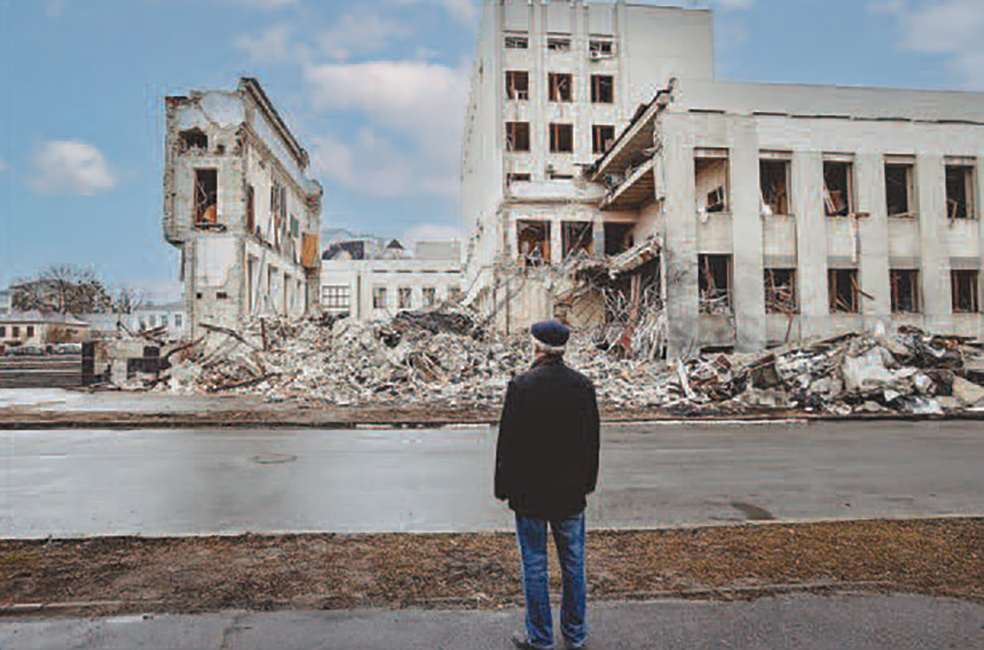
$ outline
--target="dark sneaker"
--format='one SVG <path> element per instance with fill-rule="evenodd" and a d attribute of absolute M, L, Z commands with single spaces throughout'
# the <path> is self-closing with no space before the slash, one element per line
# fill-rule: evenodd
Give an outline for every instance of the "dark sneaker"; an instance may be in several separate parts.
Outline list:
<path fill-rule="evenodd" d="M 534 645 L 524 638 L 517 635 L 512 635 L 511 640 L 515 648 L 519 650 L 550 650 L 552 646 L 543 647 Z"/>

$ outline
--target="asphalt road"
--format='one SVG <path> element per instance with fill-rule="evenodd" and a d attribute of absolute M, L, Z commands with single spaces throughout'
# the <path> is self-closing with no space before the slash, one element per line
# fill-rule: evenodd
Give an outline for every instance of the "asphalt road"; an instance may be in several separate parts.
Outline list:
<path fill-rule="evenodd" d="M 28 537 L 133 534 L 152 536 L 213 533 L 334 531 L 339 532 L 508 530 L 511 526 L 510 512 L 490 495 L 496 429 L 479 426 L 430 430 L 289 430 L 237 429 L 72 431 L 0 431 L 0 537 Z M 738 424 L 641 424 L 604 426 L 602 437 L 602 465 L 598 493 L 589 499 L 589 525 L 595 528 L 677 527 L 773 518 L 787 521 L 984 514 L 984 426 L 978 422 L 854 422 Z"/>
<path fill-rule="evenodd" d="M 638 603 L 589 603 L 589 647 L 598 650 L 657 648 L 664 650 L 794 649 L 799 650 L 978 650 L 984 646 L 984 607 L 971 603 L 907 595 L 892 596 L 849 594 L 836 596 L 784 596 L 747 602 L 665 601 Z M 522 629 L 522 609 L 496 611 L 455 611 L 387 610 L 311 612 L 236 612 L 175 616 L 124 616 L 89 619 L 23 620 L 0 623 L 0 646 L 11 650 L 76 648 L 90 650 L 119 650 L 141 647 L 215 649 L 317 648 L 327 650 L 444 649 L 505 650 L 512 647 L 508 635 Z M 564 647 L 558 637 L 555 647 Z"/>

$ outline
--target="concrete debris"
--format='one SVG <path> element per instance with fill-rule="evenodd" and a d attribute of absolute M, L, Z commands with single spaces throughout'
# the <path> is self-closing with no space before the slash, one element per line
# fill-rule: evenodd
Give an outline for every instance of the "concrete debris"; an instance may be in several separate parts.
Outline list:
<path fill-rule="evenodd" d="M 401 313 L 387 323 L 365 324 L 344 319 L 262 320 L 242 330 L 210 327 L 200 341 L 161 348 L 171 361 L 148 379 L 145 372 L 127 379 L 128 386 L 142 379 L 152 390 L 186 393 L 219 392 L 262 395 L 271 400 L 343 406 L 486 410 L 498 410 L 510 377 L 530 367 L 530 341 L 525 331 L 506 336 L 484 331 L 470 312 L 441 309 Z M 567 363 L 588 375 L 596 384 L 600 402 L 608 409 L 657 409 L 680 415 L 732 415 L 781 409 L 841 416 L 887 413 L 933 415 L 984 404 L 984 388 L 963 365 L 979 369 L 983 346 L 966 337 L 933 335 L 904 326 L 895 333 L 853 333 L 798 346 L 793 345 L 753 354 L 702 354 L 669 362 L 653 357 L 652 347 L 635 345 L 629 335 L 605 346 L 597 331 L 575 331 L 568 346 Z M 646 318 L 634 313 L 632 332 L 644 330 Z M 641 304 L 645 293 L 635 290 Z"/>

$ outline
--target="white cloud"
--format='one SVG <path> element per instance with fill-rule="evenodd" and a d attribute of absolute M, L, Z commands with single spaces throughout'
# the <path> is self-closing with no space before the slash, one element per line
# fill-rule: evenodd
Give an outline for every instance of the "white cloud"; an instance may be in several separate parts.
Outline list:
<path fill-rule="evenodd" d="M 49 141 L 44 143 L 35 154 L 32 161 L 36 173 L 29 183 L 39 194 L 56 195 L 78 195 L 87 196 L 110 190 L 115 187 L 117 180 L 101 152 L 95 146 L 76 140 L 67 141 Z"/>
<path fill-rule="evenodd" d="M 984 32 L 984 4 L 979 0 L 944 0 L 933 2 L 910 3 L 903 0 L 888 0 L 871 4 L 871 10 L 896 16 L 902 29 L 901 46 L 908 50 L 921 53 L 941 55 L 948 57 L 950 66 L 965 86 L 984 89 L 984 40 L 979 35 Z"/>
<path fill-rule="evenodd" d="M 412 33 L 408 26 L 399 22 L 382 17 L 376 12 L 360 8 L 342 16 L 338 23 L 331 28 L 322 32 L 317 38 L 321 51 L 330 58 L 340 60 L 348 59 L 351 55 L 371 53 L 380 49 L 395 39 L 407 37 Z"/>
<path fill-rule="evenodd" d="M 248 35 L 242 35 L 237 38 L 234 43 L 237 48 L 245 52 L 250 59 L 257 62 L 275 62 L 290 59 L 295 51 L 290 42 L 293 31 L 291 26 L 284 24 L 279 24 L 270 27 L 255 38 Z"/>
<path fill-rule="evenodd" d="M 411 243 L 419 241 L 426 241 L 456 239 L 461 239 L 460 227 L 454 225 L 446 224 L 424 223 L 413 226 L 406 230 L 403 235 L 402 242 Z"/>

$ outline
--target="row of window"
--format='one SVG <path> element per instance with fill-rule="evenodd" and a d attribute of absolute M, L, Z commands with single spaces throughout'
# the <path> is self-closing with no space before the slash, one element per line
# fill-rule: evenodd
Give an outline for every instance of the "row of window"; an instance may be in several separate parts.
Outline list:
<path fill-rule="evenodd" d="M 695 158 L 696 199 L 698 212 L 725 212 L 730 210 L 730 188 L 727 150 L 698 149 Z M 885 157 L 883 168 L 887 216 L 900 218 L 917 216 L 916 175 L 915 157 L 911 156 L 889 156 Z M 949 219 L 976 219 L 976 161 L 973 157 L 951 156 L 945 159 L 945 199 L 946 214 Z M 846 216 L 856 213 L 855 165 L 851 156 L 842 154 L 823 160 L 823 194 L 824 212 L 826 216 Z M 792 154 L 784 152 L 771 152 L 760 160 L 760 193 L 763 211 L 767 214 L 785 215 L 794 214 L 790 188 Z"/>
<path fill-rule="evenodd" d="M 156 317 L 154 315 L 150 315 L 145 319 L 141 318 L 139 324 L 140 330 L 153 329 L 156 327 L 168 327 L 169 318 L 165 313 Z M 173 326 L 176 328 L 181 328 L 183 320 L 182 314 L 173 314 Z"/>
<path fill-rule="evenodd" d="M 10 326 L 11 332 L 11 339 L 21 339 L 21 326 Z M 35 332 L 35 328 L 33 325 L 25 326 L 25 338 L 29 339 L 33 337 Z M 0 339 L 5 339 L 7 336 L 7 326 L 0 326 Z"/>
<path fill-rule="evenodd" d="M 570 123 L 549 123 L 548 128 L 550 153 L 574 153 L 574 125 Z M 506 135 L 505 146 L 507 151 L 514 152 L 531 152 L 531 130 L 529 122 L 506 122 Z M 592 125 L 592 153 L 601 154 L 607 151 L 614 141 L 615 133 L 615 125 Z"/>
<path fill-rule="evenodd" d="M 591 38 L 588 42 L 588 53 L 594 58 L 609 57 L 614 55 L 615 49 L 614 40 L 610 38 Z M 546 50 L 554 52 L 569 52 L 572 48 L 572 37 L 568 34 L 552 34 L 547 36 L 546 43 Z M 505 34 L 504 45 L 506 49 L 529 49 L 529 36 L 524 33 Z"/>
<path fill-rule="evenodd" d="M 322 306 L 327 309 L 336 310 L 346 310 L 351 308 L 350 299 L 350 287 L 346 285 L 333 285 L 323 287 L 322 300 Z M 398 287 L 397 292 L 397 309 L 414 309 L 413 287 Z M 377 286 L 372 289 L 373 309 L 385 309 L 389 307 L 387 287 Z M 437 290 L 433 287 L 424 287 L 421 291 L 421 306 L 425 308 L 435 307 L 438 301 Z M 459 303 L 462 297 L 460 288 L 452 285 L 448 290 L 447 299 L 454 303 Z"/>
<path fill-rule="evenodd" d="M 574 101 L 574 81 L 572 73 L 550 72 L 547 78 L 547 93 L 548 101 L 568 103 Z M 530 97 L 530 79 L 529 72 L 524 70 L 510 70 L 505 72 L 505 85 L 506 95 L 509 100 L 520 101 L 527 101 Z M 589 76 L 590 98 L 591 103 L 602 104 L 614 104 L 614 79 L 613 75 L 593 74 Z"/>

